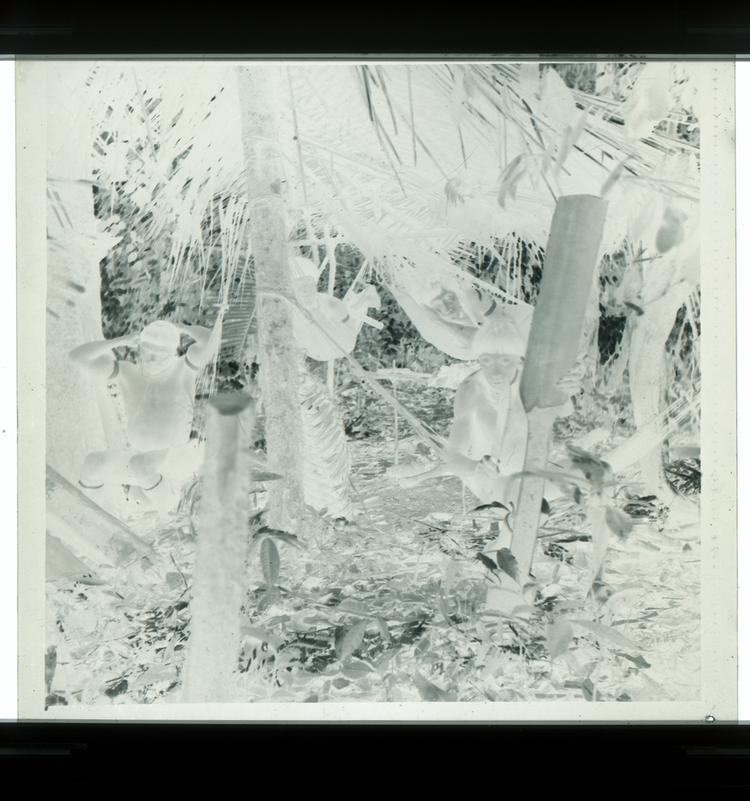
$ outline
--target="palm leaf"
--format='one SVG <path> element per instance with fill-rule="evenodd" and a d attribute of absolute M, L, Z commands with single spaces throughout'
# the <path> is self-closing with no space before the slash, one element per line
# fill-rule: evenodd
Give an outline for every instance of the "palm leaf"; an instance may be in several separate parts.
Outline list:
<path fill-rule="evenodd" d="M 300 395 L 302 423 L 304 442 L 302 453 L 304 490 L 306 504 L 318 510 L 326 510 L 329 516 L 351 519 L 352 507 L 349 492 L 350 455 L 347 441 L 339 411 L 325 386 L 316 380 L 305 370 L 300 373 Z"/>

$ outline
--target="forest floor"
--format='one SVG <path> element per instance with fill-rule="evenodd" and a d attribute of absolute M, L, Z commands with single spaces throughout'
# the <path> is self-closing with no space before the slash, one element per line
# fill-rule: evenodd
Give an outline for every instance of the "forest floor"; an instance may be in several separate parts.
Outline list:
<path fill-rule="evenodd" d="M 281 567 L 278 587 L 270 592 L 256 563 L 248 565 L 251 587 L 245 604 L 238 701 L 540 701 L 547 700 L 659 701 L 696 699 L 700 690 L 700 550 L 697 503 L 682 504 L 693 514 L 679 519 L 653 501 L 632 495 L 625 506 L 635 525 L 627 537 L 610 537 L 603 581 L 587 592 L 592 543 L 585 513 L 570 497 L 554 500 L 535 554 L 533 587 L 519 588 L 494 562 L 480 559 L 504 525 L 499 509 L 479 510 L 456 478 L 432 479 L 407 490 L 390 473 L 397 447 L 393 411 L 373 402 L 362 416 L 348 412 L 352 437 L 354 522 L 343 526 L 322 522 L 311 532 L 299 532 L 301 547 L 280 543 Z M 189 591 L 196 541 L 188 519 L 178 518 L 150 534 L 159 564 L 132 563 L 101 574 L 102 584 L 47 584 L 49 624 L 57 631 L 57 663 L 49 703 L 137 703 L 176 700 L 189 628 Z M 424 389 L 407 393 L 410 407 L 444 434 L 450 422 L 450 391 Z M 398 444 L 399 462 L 426 460 L 418 443 L 402 425 Z"/>

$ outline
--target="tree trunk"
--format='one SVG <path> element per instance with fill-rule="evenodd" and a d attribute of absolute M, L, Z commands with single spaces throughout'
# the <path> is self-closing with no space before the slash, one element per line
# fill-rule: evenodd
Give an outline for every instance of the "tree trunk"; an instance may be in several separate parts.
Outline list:
<path fill-rule="evenodd" d="M 208 407 L 206 450 L 198 515 L 198 545 L 193 576 L 190 637 L 187 651 L 182 693 L 184 702 L 236 702 L 236 678 L 240 648 L 241 609 L 247 587 L 246 566 L 249 533 L 248 522 L 251 482 L 250 448 L 255 420 L 255 407 L 248 395 L 228 394 L 215 397 Z"/>
<path fill-rule="evenodd" d="M 249 223 L 255 270 L 258 340 L 259 376 L 265 419 L 265 431 L 269 468 L 283 474 L 283 480 L 274 483 L 269 496 L 269 522 L 276 527 L 292 531 L 305 515 L 301 461 L 298 457 L 302 434 L 299 386 L 299 372 L 303 357 L 294 340 L 292 329 L 292 308 L 286 298 L 293 299 L 288 242 L 288 228 L 282 191 L 284 181 L 275 108 L 276 67 L 248 66 L 237 70 L 249 204 Z"/>
<path fill-rule="evenodd" d="M 573 367 L 577 358 L 602 236 L 607 204 L 603 199 L 587 195 L 560 197 L 553 219 L 547 247 L 538 300 L 534 312 L 520 390 L 524 407 L 529 415 L 529 427 L 524 472 L 546 470 L 554 413 L 544 413 L 565 401 L 556 385 Z M 542 478 L 527 476 L 522 479 L 511 550 L 517 560 L 521 577 L 526 577 L 531 567 L 545 482 Z"/>
<path fill-rule="evenodd" d="M 52 62 L 47 67 L 47 230 L 48 240 L 46 342 L 47 462 L 73 484 L 77 482 L 84 459 L 89 452 L 120 445 L 121 432 L 104 387 L 99 390 L 71 364 L 68 355 L 71 350 L 85 342 L 102 338 L 99 263 L 113 242 L 98 232 L 93 203 L 91 153 L 92 144 L 91 121 L 92 98 L 86 83 L 88 68 L 83 62 Z"/>
<path fill-rule="evenodd" d="M 666 343 L 680 308 L 689 298 L 691 287 L 686 281 L 680 281 L 671 287 L 659 298 L 645 305 L 644 314 L 635 321 L 630 342 L 629 371 L 633 416 L 637 431 L 656 422 L 660 423 L 666 373 Z M 663 468 L 662 441 L 655 441 L 652 448 L 640 458 L 640 477 L 645 491 L 656 495 L 662 500 L 667 501 L 673 498 L 674 494 L 665 477 Z"/>

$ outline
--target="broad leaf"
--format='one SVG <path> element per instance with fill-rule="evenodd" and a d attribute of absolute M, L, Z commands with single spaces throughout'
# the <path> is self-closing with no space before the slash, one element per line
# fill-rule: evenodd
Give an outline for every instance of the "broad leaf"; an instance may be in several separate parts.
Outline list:
<path fill-rule="evenodd" d="M 443 592 L 441 591 L 438 597 L 437 602 L 438 608 L 446 623 L 450 626 L 454 625 L 453 621 L 451 620 L 449 607 L 445 596 Z"/>
<path fill-rule="evenodd" d="M 640 650 L 637 645 L 611 627 L 595 622 L 577 619 L 572 619 L 570 622 L 583 628 L 595 635 L 598 640 L 606 640 L 620 647 L 636 652 Z"/>
<path fill-rule="evenodd" d="M 558 617 L 552 624 L 547 627 L 546 634 L 546 646 L 550 660 L 553 660 L 566 652 L 573 638 L 574 634 L 573 628 L 569 621 L 563 617 Z"/>
<path fill-rule="evenodd" d="M 497 565 L 501 571 L 505 573 L 515 581 L 518 581 L 519 575 L 518 576 L 519 570 L 516 558 L 508 548 L 501 548 L 497 553 Z"/>
<path fill-rule="evenodd" d="M 334 647 L 339 660 L 344 661 L 354 653 L 362 644 L 368 621 L 362 620 L 350 627 L 340 629 L 336 632 Z"/>
<path fill-rule="evenodd" d="M 449 700 L 449 694 L 428 680 L 418 671 L 414 675 L 414 683 L 421 697 L 425 701 L 445 701 Z"/>
<path fill-rule="evenodd" d="M 241 634 L 248 637 L 267 643 L 276 650 L 284 643 L 283 639 L 261 627 L 244 624 L 241 627 Z"/>
<path fill-rule="evenodd" d="M 566 126 L 563 132 L 560 145 L 555 173 L 557 175 L 567 159 L 573 147 L 577 142 L 586 126 L 588 116 L 586 111 L 581 111 L 578 119 L 574 124 Z"/>
<path fill-rule="evenodd" d="M 524 175 L 526 171 L 525 156 L 522 154 L 513 159 L 504 170 L 501 176 L 497 199 L 498 204 L 505 209 L 507 197 L 513 199 L 516 197 L 517 185 Z"/>
<path fill-rule="evenodd" d="M 639 668 L 646 669 L 651 667 L 651 664 L 640 654 L 634 657 L 624 652 L 616 651 L 616 655 L 621 657 L 629 661 Z"/>
<path fill-rule="evenodd" d="M 503 617 L 515 617 L 526 618 L 535 612 L 534 607 L 528 605 L 517 584 L 513 589 L 507 589 L 503 587 L 492 586 L 488 588 L 487 593 L 485 607 L 488 612 L 495 613 Z"/>
<path fill-rule="evenodd" d="M 568 444 L 567 448 L 571 461 L 584 475 L 591 483 L 596 490 L 600 490 L 604 485 L 612 480 L 612 470 L 609 463 L 581 448 Z"/>
<path fill-rule="evenodd" d="M 618 537 L 623 538 L 633 530 L 634 524 L 631 518 L 625 513 L 615 507 L 607 506 L 605 513 L 605 519 L 608 526 Z"/>
<path fill-rule="evenodd" d="M 342 667 L 342 674 L 349 679 L 356 680 L 361 678 L 372 672 L 373 668 L 366 662 L 360 659 L 351 658 L 346 661 Z"/>
<path fill-rule="evenodd" d="M 260 548 L 260 558 L 264 579 L 267 585 L 271 586 L 275 585 L 278 579 L 280 567 L 280 556 L 275 544 L 270 538 L 266 537 L 262 542 Z"/>
<path fill-rule="evenodd" d="M 502 503 L 498 501 L 491 501 L 493 502 L 481 504 L 475 507 L 471 510 L 472 512 L 484 510 L 494 508 L 498 508 L 502 509 L 506 511 L 510 511 L 508 507 Z"/>
<path fill-rule="evenodd" d="M 480 561 L 483 565 L 486 568 L 492 572 L 496 572 L 498 567 L 496 563 L 491 559 L 480 552 L 476 554 L 476 559 Z"/>
<path fill-rule="evenodd" d="M 256 482 L 268 482 L 282 479 L 285 476 L 275 473 L 258 469 L 251 469 L 251 479 Z"/>
<path fill-rule="evenodd" d="M 301 547 L 298 536 L 290 532 L 272 528 L 265 526 L 263 526 L 257 530 L 253 536 L 256 540 L 262 537 L 268 537 L 273 538 L 299 549 Z"/>
<path fill-rule="evenodd" d="M 554 68 L 545 69 L 541 82 L 541 101 L 539 107 L 544 115 L 558 130 L 562 130 L 573 122 L 576 115 L 577 108 L 571 91 Z"/>
<path fill-rule="evenodd" d="M 376 620 L 380 633 L 383 639 L 386 643 L 390 643 L 392 640 L 386 621 L 383 618 L 379 617 Z M 442 599 L 442 596 L 439 597 Z"/>
<path fill-rule="evenodd" d="M 367 605 L 353 598 L 345 598 L 337 607 L 337 611 L 347 612 L 358 615 L 364 613 L 368 613 L 368 609 Z"/>
<path fill-rule="evenodd" d="M 678 245 L 683 241 L 685 234 L 685 230 L 684 223 L 686 218 L 684 214 L 674 209 L 667 207 L 664 212 L 662 223 L 656 235 L 655 244 L 657 251 L 662 254 L 667 252 Z"/>

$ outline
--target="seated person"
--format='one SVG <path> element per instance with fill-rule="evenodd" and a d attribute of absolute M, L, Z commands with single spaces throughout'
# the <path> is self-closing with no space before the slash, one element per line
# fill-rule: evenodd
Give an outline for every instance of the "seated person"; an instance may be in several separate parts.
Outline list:
<path fill-rule="evenodd" d="M 459 470 L 464 483 L 482 503 L 498 500 L 507 504 L 515 499 L 516 480 L 509 477 L 523 469 L 528 427 L 526 416 L 519 393 L 521 371 L 526 347 L 525 339 L 511 319 L 498 316 L 481 326 L 473 338 L 471 355 L 479 362 L 479 369 L 459 384 L 454 401 L 454 416 L 448 442 L 449 465 Z"/>
<path fill-rule="evenodd" d="M 481 503 L 500 502 L 509 507 L 517 506 L 520 481 L 518 474 L 523 470 L 528 432 L 528 415 L 523 406 L 519 390 L 527 338 L 513 319 L 499 311 L 475 332 L 470 353 L 479 362 L 479 368 L 460 383 L 454 399 L 454 416 L 447 446 L 447 458 L 445 463 L 425 473 L 407 478 L 407 483 L 415 483 L 429 477 L 457 475 Z M 571 413 L 572 405 L 567 401 L 559 406 L 530 412 L 555 418 Z M 578 379 L 578 375 L 572 371 L 558 386 L 566 393 Z"/>
<path fill-rule="evenodd" d="M 79 482 L 86 489 L 95 490 L 111 485 L 126 485 L 140 488 L 152 497 L 171 504 L 174 487 L 165 487 L 165 478 L 180 482 L 189 478 L 197 469 L 199 459 L 195 443 L 190 441 L 196 383 L 200 371 L 216 353 L 220 340 L 220 321 L 212 332 L 200 326 L 191 326 L 157 320 L 146 326 L 141 333 L 81 345 L 70 353 L 71 359 L 95 380 L 110 383 L 114 381 L 121 392 L 125 408 L 127 449 L 123 450 L 106 450 L 89 454 L 83 465 Z M 137 348 L 136 364 L 116 358 L 113 349 L 122 346 Z M 182 357 L 178 355 L 181 332 L 195 340 Z"/>
<path fill-rule="evenodd" d="M 309 357 L 318 361 L 327 361 L 341 357 L 353 350 L 363 323 L 380 328 L 382 324 L 366 316 L 369 308 L 380 308 L 380 299 L 374 287 L 369 285 L 360 293 L 348 291 L 342 300 L 318 290 L 318 269 L 313 261 L 297 256 L 292 265 L 294 291 L 300 306 L 308 311 L 318 324 L 314 323 L 296 308 L 293 312 L 293 330 L 296 341 Z"/>

